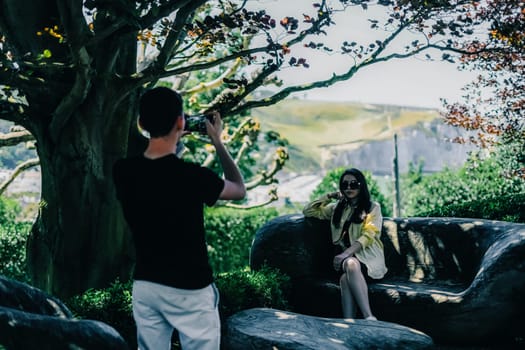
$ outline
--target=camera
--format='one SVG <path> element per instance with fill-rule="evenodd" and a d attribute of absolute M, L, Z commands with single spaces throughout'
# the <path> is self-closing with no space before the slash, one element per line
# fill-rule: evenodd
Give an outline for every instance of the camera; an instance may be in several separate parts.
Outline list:
<path fill-rule="evenodd" d="M 206 134 L 206 122 L 205 124 L 206 119 L 213 123 L 214 119 L 214 118 L 213 114 L 197 114 L 199 115 L 195 115 L 187 116 L 184 130 L 187 131 L 194 132 L 198 132 L 202 134 Z"/>

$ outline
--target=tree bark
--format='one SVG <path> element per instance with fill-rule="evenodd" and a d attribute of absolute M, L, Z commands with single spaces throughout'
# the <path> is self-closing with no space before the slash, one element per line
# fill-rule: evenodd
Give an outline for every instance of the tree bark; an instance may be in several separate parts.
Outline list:
<path fill-rule="evenodd" d="M 27 101 L 27 106 L 15 122 L 25 127 L 35 138 L 40 161 L 42 188 L 39 212 L 27 242 L 27 260 L 29 274 L 33 285 L 61 298 L 67 298 L 89 289 L 106 287 L 117 278 L 129 279 L 134 261 L 133 243 L 114 191 L 111 172 L 114 161 L 129 154 L 129 150 L 140 151 L 138 144 L 128 145 L 138 140 L 135 124 L 138 91 L 119 77 L 128 77 L 136 72 L 136 33 L 132 32 L 107 37 L 102 45 L 93 45 L 89 43 L 90 34 L 82 17 L 74 17 L 79 7 L 69 6 L 67 2 L 34 2 L 27 0 L 2 2 L 0 17 L 1 28 L 9 39 L 17 45 L 11 46 L 16 57 L 37 57 L 47 51 L 51 59 L 34 68 L 26 78 L 27 85 L 21 85 L 20 90 Z M 53 28 L 60 38 L 48 34 L 49 28 Z"/>
<path fill-rule="evenodd" d="M 10 115 L 9 119 L 30 131 L 36 141 L 36 147 L 40 161 L 42 187 L 40 209 L 27 242 L 27 260 L 29 274 L 33 285 L 61 298 L 65 298 L 81 293 L 90 288 L 106 287 L 117 278 L 124 280 L 130 277 L 134 264 L 134 252 L 132 239 L 115 195 L 112 179 L 112 166 L 116 159 L 142 151 L 145 139 L 140 136 L 136 128 L 137 100 L 140 91 L 130 77 L 137 72 L 137 32 L 124 31 L 109 35 L 95 45 L 90 42 L 91 35 L 82 17 L 78 18 L 77 5 L 62 3 L 33 2 L 29 0 L 11 0 L 0 3 L 0 28 L 12 44 L 10 48 L 17 59 L 28 57 L 42 65 L 28 64 L 22 71 L 32 72 L 21 79 L 20 92 L 28 101 L 18 115 Z M 101 14 L 96 25 L 101 29 L 112 24 Z M 48 59 L 34 59 L 44 52 L 50 53 Z M 49 35 L 52 28 L 60 37 Z"/>
<path fill-rule="evenodd" d="M 39 140 L 39 153 L 42 175 L 42 204 L 28 241 L 27 254 L 30 276 L 33 284 L 40 288 L 60 297 L 65 298 L 84 291 L 89 288 L 99 288 L 107 286 L 118 277 L 123 280 L 129 278 L 133 264 L 133 249 L 132 242 L 113 188 L 111 173 L 113 160 L 126 155 L 128 138 L 129 123 L 123 122 L 126 127 L 110 128 L 106 125 L 107 121 L 118 119 L 124 121 L 134 114 L 127 106 L 134 106 L 133 97 L 129 99 L 113 112 L 107 107 L 97 111 L 98 107 L 111 104 L 112 93 L 96 93 L 74 117 L 75 121 L 63 131 L 57 145 L 52 145 L 48 140 Z M 121 118 L 104 118 L 106 112 L 121 116 Z"/>

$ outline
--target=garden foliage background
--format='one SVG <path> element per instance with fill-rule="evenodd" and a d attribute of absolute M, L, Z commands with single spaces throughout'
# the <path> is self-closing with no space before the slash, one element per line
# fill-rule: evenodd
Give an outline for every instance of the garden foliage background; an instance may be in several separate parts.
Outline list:
<path fill-rule="evenodd" d="M 401 176 L 402 205 L 409 216 L 425 216 L 481 218 L 525 223 L 525 181 L 519 178 L 502 176 L 505 170 L 504 151 L 500 150 L 483 159 L 473 155 L 461 169 L 447 169 L 431 175 L 423 175 L 422 164 L 412 164 L 409 171 Z M 226 208 L 208 208 L 205 213 L 210 262 L 216 274 L 216 282 L 221 294 L 220 312 L 223 319 L 241 310 L 254 307 L 272 307 L 286 310 L 288 306 L 289 279 L 278 271 L 270 269 L 249 271 L 249 254 L 252 240 L 257 230 L 269 220 L 283 214 L 300 212 L 302 203 L 292 203 L 282 207 L 268 207 L 245 210 Z M 131 281 L 121 281 L 117 280 L 107 289 L 87 291 L 65 302 L 79 318 L 96 319 L 107 323 L 119 331 L 132 348 L 136 347 L 135 328 L 131 312 Z M 32 223 L 18 219 L 22 209 L 15 198 L 1 197 L 0 205 L 0 274 L 30 284 L 25 267 L 25 242 Z M 372 175 L 364 169 L 373 198 L 381 203 L 384 216 L 392 216 L 392 201 L 391 188 L 382 191 Z M 325 192 L 336 190 L 338 179 L 344 168 L 337 168 L 329 172 L 310 196 L 312 200 Z M 173 348 L 179 347 L 175 334 Z"/>

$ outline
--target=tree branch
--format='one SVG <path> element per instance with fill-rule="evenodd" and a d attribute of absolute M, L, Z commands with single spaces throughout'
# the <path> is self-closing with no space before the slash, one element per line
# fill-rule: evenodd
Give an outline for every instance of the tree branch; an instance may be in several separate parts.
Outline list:
<path fill-rule="evenodd" d="M 270 44 L 261 47 L 237 51 L 227 56 L 207 61 L 202 63 L 192 62 L 191 64 L 171 70 L 160 69 L 157 63 L 151 65 L 150 67 L 156 66 L 157 68 L 146 69 L 138 74 L 139 79 L 135 81 L 135 87 L 143 85 L 148 82 L 171 76 L 179 75 L 194 71 L 209 69 L 235 59 L 242 57 L 248 57 L 256 53 L 281 50 L 284 45 L 269 40 Z M 328 15 L 325 14 L 317 20 L 311 22 L 312 26 L 307 29 L 302 31 L 295 37 L 284 44 L 287 47 L 302 43 L 304 39 L 310 35 L 318 35 L 322 32 L 321 28 L 331 23 Z M 281 66 L 283 62 L 278 62 L 277 65 Z M 277 53 L 274 57 L 278 57 Z"/>
<path fill-rule="evenodd" d="M 278 172 L 284 167 L 285 163 L 288 158 L 288 154 L 284 148 L 281 147 L 276 150 L 276 154 L 273 159 L 272 163 L 268 170 L 259 171 L 259 175 L 245 184 L 247 190 L 252 189 L 260 185 L 268 185 L 274 182 L 273 178 L 277 172 Z"/>
<path fill-rule="evenodd" d="M 225 72 L 215 79 L 209 82 L 205 83 L 201 83 L 190 89 L 180 91 L 180 93 L 184 95 L 198 93 L 221 86 L 223 83 L 223 79 L 228 78 L 236 72 L 240 65 L 242 61 L 239 57 L 235 61 Z"/>
<path fill-rule="evenodd" d="M 160 72 L 164 71 L 164 68 L 171 59 L 174 51 L 183 43 L 186 33 L 183 29 L 186 22 L 190 19 L 194 17 L 194 11 L 203 4 L 206 3 L 206 0 L 201 0 L 197 1 L 190 1 L 188 2 L 178 10 L 175 20 L 160 52 L 154 62 L 150 67 L 153 72 Z"/>
<path fill-rule="evenodd" d="M 0 195 L 2 195 L 11 183 L 24 171 L 32 167 L 36 166 L 40 164 L 40 160 L 38 158 L 34 158 L 26 161 L 18 165 L 8 178 L 1 184 L 0 185 Z"/>
<path fill-rule="evenodd" d="M 271 47 L 267 46 L 239 51 L 229 55 L 200 63 L 194 62 L 190 65 L 160 72 L 156 71 L 154 72 L 150 70 L 139 72 L 135 78 L 134 76 L 134 84 L 133 88 L 140 86 L 151 81 L 171 76 L 181 75 L 190 72 L 209 69 L 239 58 L 246 57 L 259 52 L 267 52 Z M 275 43 L 280 48 L 281 46 Z"/>
<path fill-rule="evenodd" d="M 109 37 L 120 31 L 128 32 L 131 31 L 136 31 L 137 29 L 129 25 L 129 21 L 124 18 L 120 18 L 113 22 L 108 26 L 101 30 L 98 30 L 96 33 L 86 44 L 87 47 L 96 47 L 99 45 Z"/>
<path fill-rule="evenodd" d="M 33 141 L 35 140 L 33 136 L 30 132 L 26 130 L 22 130 L 22 131 L 11 132 L 6 134 L 0 134 L 0 148 L 2 147 L 13 146 L 24 142 Z"/>
<path fill-rule="evenodd" d="M 207 2 L 207 0 L 186 0 L 182 1 L 169 1 L 164 5 L 162 5 L 156 8 L 155 11 L 151 10 L 144 16 L 142 16 L 139 23 L 141 29 L 147 28 L 152 26 L 159 21 L 159 19 L 170 16 L 173 12 L 177 11 L 182 8 L 193 2 L 199 4 L 198 7 Z"/>
<path fill-rule="evenodd" d="M 98 31 L 86 45 L 92 47 L 97 47 L 98 45 L 109 37 L 117 33 L 125 34 L 153 26 L 162 18 L 170 16 L 170 14 L 176 11 L 183 6 L 192 1 L 193 0 L 187 0 L 183 1 L 169 1 L 164 5 L 155 7 L 146 14 L 140 18 L 133 18 L 132 24 L 130 22 L 130 18 L 125 16 L 121 16 L 113 22 L 111 22 L 111 25 L 103 29 Z M 130 11 L 122 11 L 126 13 Z"/>
<path fill-rule="evenodd" d="M 333 74 L 331 78 L 304 84 L 291 86 L 285 88 L 271 96 L 262 100 L 250 101 L 243 104 L 236 108 L 231 108 L 230 114 L 240 114 L 250 109 L 255 108 L 272 105 L 284 99 L 293 93 L 297 92 L 310 90 L 316 88 L 323 88 L 333 85 L 338 82 L 349 80 L 362 68 L 375 63 L 388 61 L 388 60 L 405 58 L 413 56 L 416 54 L 432 48 L 447 51 L 464 54 L 474 54 L 476 53 L 447 46 L 440 46 L 436 44 L 428 44 L 406 53 L 395 53 L 381 57 L 379 57 L 386 49 L 391 42 L 413 23 L 414 18 L 406 22 L 384 40 L 381 46 L 370 55 L 370 57 L 360 63 L 353 66 L 345 73 L 339 75 Z M 484 49 L 482 52 L 488 50 Z"/>
<path fill-rule="evenodd" d="M 331 78 L 319 81 L 298 85 L 289 86 L 283 89 L 269 97 L 267 97 L 262 100 L 257 100 L 249 101 L 236 108 L 231 110 L 230 113 L 234 115 L 242 113 L 253 108 L 255 108 L 272 105 L 284 99 L 294 92 L 305 91 L 317 88 L 328 87 L 338 82 L 350 79 L 358 70 L 358 66 L 354 66 L 345 73 L 340 75 L 333 74 Z"/>
<path fill-rule="evenodd" d="M 15 103 L 4 100 L 0 100 L 0 119 L 11 121 L 17 124 L 23 125 L 24 121 L 28 119 L 28 116 L 24 113 L 27 107 L 28 106 L 21 103 Z"/>
<path fill-rule="evenodd" d="M 62 24 L 66 39 L 72 50 L 73 53 L 80 47 L 84 45 L 88 38 L 93 37 L 87 26 L 82 10 L 84 1 L 80 0 L 73 1 L 69 0 L 57 0 L 57 5 L 60 17 L 60 21 Z"/>
<path fill-rule="evenodd" d="M 84 47 L 79 50 L 76 58 L 77 62 L 77 67 L 75 81 L 71 91 L 63 98 L 53 114 L 53 118 L 49 127 L 49 133 L 53 142 L 57 141 L 62 130 L 77 108 L 84 100 L 88 92 L 91 85 L 90 76 L 90 66 L 91 58 Z"/>
<path fill-rule="evenodd" d="M 240 209 L 252 209 L 266 206 L 273 202 L 278 200 L 277 189 L 276 187 L 272 187 L 268 192 L 268 199 L 265 201 L 259 203 L 248 205 L 242 205 L 229 202 L 227 202 L 223 205 L 226 207 Z"/>
<path fill-rule="evenodd" d="M 40 89 L 44 87 L 47 82 L 44 78 L 26 75 L 25 75 L 18 69 L 9 68 L 0 70 L 0 80 L 3 85 L 7 85 L 21 90 L 21 91 L 33 89 Z"/>
<path fill-rule="evenodd" d="M 209 152 L 205 160 L 203 161 L 202 166 L 205 167 L 211 167 L 216 158 L 216 154 L 214 150 L 213 152 Z"/>
<path fill-rule="evenodd" d="M 224 205 L 225 207 L 238 209 L 245 210 L 251 209 L 264 207 L 268 205 L 273 202 L 278 200 L 278 197 L 269 197 L 267 200 L 256 204 L 246 205 L 242 205 L 228 202 Z"/>

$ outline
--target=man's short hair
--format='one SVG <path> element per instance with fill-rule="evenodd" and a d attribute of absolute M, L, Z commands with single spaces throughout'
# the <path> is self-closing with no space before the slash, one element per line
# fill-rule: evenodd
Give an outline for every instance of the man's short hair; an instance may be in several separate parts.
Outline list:
<path fill-rule="evenodd" d="M 183 103 L 182 98 L 178 92 L 166 87 L 158 87 L 148 90 L 141 96 L 139 110 L 139 126 L 149 133 L 150 137 L 160 137 L 168 135 L 174 126 L 176 121 L 183 114 Z"/>

